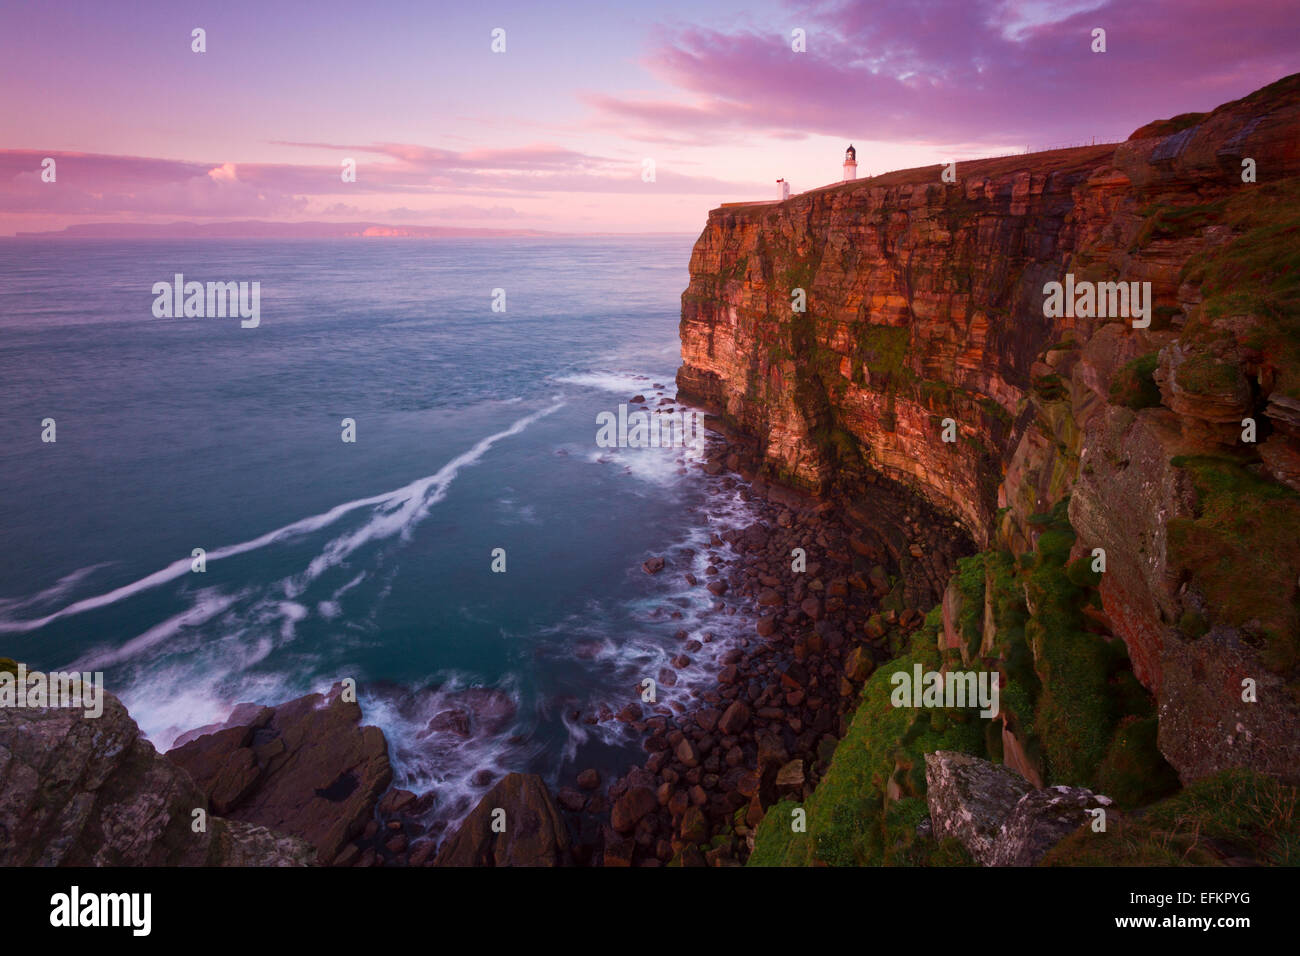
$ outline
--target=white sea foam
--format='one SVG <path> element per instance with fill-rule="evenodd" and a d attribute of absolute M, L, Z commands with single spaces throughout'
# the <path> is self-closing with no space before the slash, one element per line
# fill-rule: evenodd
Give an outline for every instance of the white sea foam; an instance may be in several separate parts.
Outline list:
<path fill-rule="evenodd" d="M 555 381 L 563 383 L 626 395 L 644 394 L 653 390 L 654 379 L 644 374 L 626 371 L 589 371 L 556 377 Z"/>
<path fill-rule="evenodd" d="M 442 500 L 461 469 L 475 463 L 500 440 L 520 433 L 535 421 L 558 410 L 565 403 L 557 403 L 515 421 L 509 428 L 482 439 L 469 450 L 454 458 L 435 473 L 390 492 L 341 504 L 323 513 L 305 518 L 245 542 L 216 549 L 207 553 L 207 564 L 250 552 L 325 528 L 351 512 L 368 507 L 374 508 L 375 514 L 363 525 L 330 541 L 303 573 L 285 584 L 287 596 L 294 597 L 311 581 L 367 543 L 401 533 L 405 534 L 428 514 L 429 508 Z M 44 617 L 25 620 L 0 619 L 0 633 L 29 632 L 65 617 L 105 607 L 191 574 L 191 558 L 185 557 L 143 578 L 105 593 L 78 601 Z"/>

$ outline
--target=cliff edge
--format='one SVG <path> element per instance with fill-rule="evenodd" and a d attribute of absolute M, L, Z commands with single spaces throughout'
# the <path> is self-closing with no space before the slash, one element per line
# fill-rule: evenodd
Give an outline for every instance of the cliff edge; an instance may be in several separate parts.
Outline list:
<path fill-rule="evenodd" d="M 714 410 L 755 443 L 768 476 L 832 497 L 881 478 L 901 484 L 960 522 L 984 551 L 961 565 L 929 624 L 944 666 L 996 667 L 1008 688 L 998 727 L 979 748 L 1034 781 L 1087 787 L 1119 779 L 1124 766 L 1148 777 L 1147 798 L 1167 791 L 1170 766 L 1183 786 L 1238 767 L 1290 784 L 1300 780 L 1300 162 L 1300 74 L 1211 111 L 1150 124 L 1123 143 L 960 163 L 950 184 L 939 165 L 824 187 L 775 204 L 733 205 L 713 210 L 693 251 L 682 306 L 679 393 Z M 1046 302 L 1050 282 L 1070 289 L 1116 282 L 1151 293 L 1143 313 L 1111 314 L 1099 302 L 1055 311 Z M 905 797 L 917 767 L 900 765 L 873 782 L 887 805 Z"/>

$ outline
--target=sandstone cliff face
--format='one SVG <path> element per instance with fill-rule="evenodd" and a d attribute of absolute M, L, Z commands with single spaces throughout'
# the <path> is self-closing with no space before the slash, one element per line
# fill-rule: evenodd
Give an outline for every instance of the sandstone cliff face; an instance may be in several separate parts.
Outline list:
<path fill-rule="evenodd" d="M 904 484 L 959 520 L 982 547 L 1019 556 L 1033 549 L 1041 532 L 1032 519 L 1068 497 L 1075 557 L 1105 550 L 1095 628 L 1124 641 L 1135 675 L 1157 700 L 1160 749 L 1186 783 L 1229 766 L 1251 766 L 1293 780 L 1300 774 L 1300 712 L 1296 692 L 1300 637 L 1300 310 L 1300 76 L 1292 76 L 1164 136 L 1139 135 L 1125 143 L 958 164 L 956 184 L 943 183 L 937 165 L 813 191 L 780 203 L 714 209 L 691 257 L 691 283 L 682 298 L 680 391 L 719 412 L 756 439 L 772 474 L 820 492 L 872 471 Z M 1078 281 L 1151 282 L 1151 324 L 1140 329 L 1123 319 L 1044 317 L 1044 285 L 1069 273 Z M 806 294 L 806 312 L 791 311 L 797 288 Z M 956 425 L 956 442 L 942 441 L 945 418 Z M 1254 702 L 1241 699 L 1246 678 L 1257 684 Z M 1242 182 L 1246 159 L 1252 160 L 1256 182 Z"/>

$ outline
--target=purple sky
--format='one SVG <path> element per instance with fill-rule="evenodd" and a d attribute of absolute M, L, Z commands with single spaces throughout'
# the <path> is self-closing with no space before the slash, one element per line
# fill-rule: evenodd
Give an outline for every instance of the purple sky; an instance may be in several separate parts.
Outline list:
<path fill-rule="evenodd" d="M 788 177 L 797 191 L 837 181 L 846 143 L 857 145 L 859 174 L 1067 143 L 1118 140 L 1149 120 L 1214 107 L 1300 69 L 1300 4 L 1292 0 L 1069 0 L 706 3 L 671 0 L 647 4 L 597 2 L 433 4 L 426 1 L 371 3 L 163 2 L 17 4 L 4 0 L 0 16 L 0 235 L 79 223 L 246 219 L 354 221 L 566 231 L 697 231 L 707 209 L 725 201 L 773 197 L 775 178 Z M 41 162 L 48 155 L 58 163 L 55 183 L 41 182 Z M 348 157 L 357 163 L 357 183 L 342 182 L 339 164 Z M 191 52 L 193 28 L 206 29 L 207 53 Z M 1105 28 L 1107 52 L 1092 53 L 1092 29 Z M 489 49 L 496 27 L 506 30 L 506 52 Z M 806 53 L 791 50 L 795 28 L 806 33 Z M 654 182 L 641 178 L 646 158 L 655 163 Z"/>

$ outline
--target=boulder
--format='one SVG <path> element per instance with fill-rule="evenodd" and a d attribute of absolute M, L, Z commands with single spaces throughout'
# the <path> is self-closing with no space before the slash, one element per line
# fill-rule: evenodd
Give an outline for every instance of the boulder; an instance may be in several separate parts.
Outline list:
<path fill-rule="evenodd" d="M 995 840 L 989 866 L 1033 866 L 1056 844 L 1082 826 L 1089 825 L 1095 817 L 1088 810 L 1110 807 L 1110 799 L 1083 788 L 1064 786 L 1033 790 L 1023 796 L 1003 823 Z"/>
<path fill-rule="evenodd" d="M 716 729 L 725 736 L 734 736 L 740 733 L 748 725 L 750 718 L 750 709 L 744 702 L 737 700 L 730 705 L 719 720 Z"/>
<path fill-rule="evenodd" d="M 874 662 L 869 649 L 863 646 L 858 646 L 851 649 L 845 659 L 845 676 L 850 680 L 856 682 L 862 682 L 869 676 L 874 667 Z"/>
<path fill-rule="evenodd" d="M 611 813 L 611 825 L 616 832 L 623 834 L 631 832 L 642 818 L 656 810 L 659 804 L 656 792 L 648 787 L 634 786 L 615 801 Z"/>
<path fill-rule="evenodd" d="M 1023 777 L 1009 769 L 972 756 L 950 751 L 936 751 L 925 755 L 926 765 L 927 799 L 936 839 L 953 837 L 963 844 L 977 862 L 987 865 L 991 862 L 995 843 L 1002 826 L 1021 797 L 1033 789 Z"/>
<path fill-rule="evenodd" d="M 103 714 L 89 719 L 80 708 L 0 708 L 0 866 L 303 866 L 314 862 L 315 850 L 301 838 L 252 824 L 209 815 L 205 832 L 193 832 L 193 810 L 207 808 L 207 798 L 185 771 L 159 755 L 117 698 L 105 692 Z"/>
<path fill-rule="evenodd" d="M 451 867 L 496 866 L 554 867 L 570 863 L 570 840 L 568 831 L 542 777 L 531 774 L 510 773 L 489 790 L 457 830 L 441 847 L 434 865 Z M 505 832 L 496 832 L 493 827 L 497 809 L 504 810 Z"/>
<path fill-rule="evenodd" d="M 385 737 L 378 727 L 361 726 L 361 710 L 357 703 L 343 701 L 341 683 L 325 695 L 313 694 L 275 707 L 249 711 L 252 722 L 203 735 L 167 752 L 166 758 L 189 774 L 215 811 L 230 818 L 300 836 L 317 848 L 318 863 L 328 864 L 363 830 L 392 779 Z"/>

